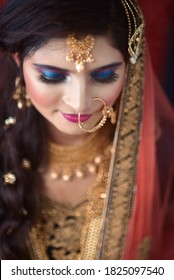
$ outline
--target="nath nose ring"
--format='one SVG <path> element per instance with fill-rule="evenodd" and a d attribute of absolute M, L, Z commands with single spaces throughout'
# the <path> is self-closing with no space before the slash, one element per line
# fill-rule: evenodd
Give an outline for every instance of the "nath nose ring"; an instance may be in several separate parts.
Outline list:
<path fill-rule="evenodd" d="M 107 106 L 104 100 L 100 98 L 96 97 L 92 99 L 94 100 L 92 101 L 98 101 L 102 103 L 103 105 L 102 115 L 103 115 L 101 120 L 100 121 L 97 125 L 90 129 L 84 127 L 84 125 L 80 120 L 80 113 L 78 113 L 78 124 L 81 130 L 86 131 L 84 132 L 92 133 L 104 126 L 104 125 L 106 122 L 107 118 L 111 118 L 111 123 L 114 124 L 116 123 L 116 114 L 114 110 L 111 106 Z"/>

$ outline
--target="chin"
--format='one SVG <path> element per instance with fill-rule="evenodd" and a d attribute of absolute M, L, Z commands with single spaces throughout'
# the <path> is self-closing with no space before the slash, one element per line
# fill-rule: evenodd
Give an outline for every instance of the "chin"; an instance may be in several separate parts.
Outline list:
<path fill-rule="evenodd" d="M 61 119 L 58 124 L 57 120 L 56 122 L 51 122 L 55 130 L 56 128 L 59 133 L 65 134 L 69 136 L 80 136 L 85 135 L 90 133 L 88 133 L 79 128 L 78 123 L 75 123 L 69 122 L 63 119 L 63 120 Z M 100 121 L 101 117 L 99 114 L 96 118 L 96 116 L 92 118 L 86 122 L 84 122 L 84 126 L 88 128 L 94 127 L 99 121 Z"/>
<path fill-rule="evenodd" d="M 87 133 L 83 131 L 79 128 L 78 124 L 73 124 L 71 125 L 67 125 L 63 127 L 57 126 L 54 127 L 61 133 L 68 135 L 77 136 L 84 135 Z"/>

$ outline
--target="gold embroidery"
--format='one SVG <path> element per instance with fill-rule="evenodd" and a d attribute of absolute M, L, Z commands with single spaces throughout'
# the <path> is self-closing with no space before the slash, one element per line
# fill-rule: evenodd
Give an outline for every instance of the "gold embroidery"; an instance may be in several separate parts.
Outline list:
<path fill-rule="evenodd" d="M 31 234 L 32 242 L 34 245 L 34 252 L 35 258 L 40 259 L 64 260 L 77 259 L 79 258 L 80 250 L 80 238 L 83 225 L 85 221 L 85 214 L 87 201 L 85 201 L 79 205 L 73 208 L 64 206 L 55 202 L 45 199 L 44 200 L 43 208 L 41 212 L 41 217 L 39 221 L 36 226 L 32 228 Z"/>

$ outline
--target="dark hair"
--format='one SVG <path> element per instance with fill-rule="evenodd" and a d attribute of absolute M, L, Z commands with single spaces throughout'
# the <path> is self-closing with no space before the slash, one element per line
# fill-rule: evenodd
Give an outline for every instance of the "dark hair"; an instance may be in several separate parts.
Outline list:
<path fill-rule="evenodd" d="M 128 30 L 126 14 L 122 5 L 121 0 L 53 0 L 46 1 L 40 0 L 9 0 L 0 11 L 0 48 L 2 52 L 0 68 L 2 78 L 0 82 L 1 99 L 0 100 L 0 152 L 0 259 L 29 259 L 25 242 L 21 238 L 26 239 L 29 229 L 36 220 L 39 212 L 39 191 L 42 187 L 43 182 L 41 177 L 37 171 L 47 152 L 46 145 L 47 140 L 45 131 L 44 122 L 41 116 L 33 107 L 20 110 L 17 109 L 16 102 L 12 97 L 15 90 L 15 80 L 18 75 L 22 78 L 22 63 L 25 57 L 29 55 L 48 42 L 51 38 L 66 38 L 68 34 L 73 33 L 79 36 L 83 36 L 88 34 L 99 35 L 108 35 L 111 39 L 112 44 L 121 51 L 126 61 L 128 57 L 127 44 Z M 4 185 L 4 174 L 10 171 L 15 174 L 17 179 L 14 185 Z M 16 125 L 6 130 L 3 129 L 4 122 L 9 116 L 16 117 L 17 121 Z M 27 157 L 32 163 L 31 169 L 27 170 L 22 167 L 22 160 Z M 11 55 L 17 52 L 20 54 L 21 67 L 17 67 Z"/>

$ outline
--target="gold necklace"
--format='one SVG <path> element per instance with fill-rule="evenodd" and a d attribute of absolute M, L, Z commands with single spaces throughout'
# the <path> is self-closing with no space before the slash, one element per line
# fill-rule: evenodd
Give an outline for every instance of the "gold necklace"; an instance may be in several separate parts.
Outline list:
<path fill-rule="evenodd" d="M 88 255 L 93 258 L 95 254 L 97 243 L 97 237 L 99 233 L 104 203 L 106 196 L 106 186 L 108 178 L 109 163 L 110 161 L 112 151 L 109 144 L 102 150 L 102 159 L 98 166 L 98 170 L 95 181 L 90 187 L 87 193 L 86 200 L 79 204 L 74 208 L 72 207 L 65 209 L 65 207 L 53 202 L 54 203 L 49 202 L 49 203 L 42 201 L 41 215 L 38 219 L 36 223 L 32 228 L 29 234 L 27 243 L 32 259 L 49 259 L 48 248 L 52 247 L 51 256 L 55 259 L 88 259 Z M 67 216 L 75 219 L 75 223 L 73 227 L 72 221 L 65 224 Z M 104 133 L 104 138 L 107 139 L 107 144 L 111 141 L 108 133 Z M 98 143 L 103 141 L 103 138 L 97 136 Z M 53 233 L 54 225 L 60 223 L 59 228 L 58 226 Z M 88 246 L 88 242 L 86 240 L 92 241 L 93 246 Z M 55 248 L 62 248 L 60 251 Z M 64 254 L 68 251 L 69 255 Z M 53 239 L 49 238 L 54 235 Z M 50 207 L 50 203 L 54 207 Z M 41 223 L 43 219 L 45 223 Z M 62 211 L 62 206 L 65 211 Z M 76 224 L 79 230 L 75 227 Z M 68 235 L 68 243 L 67 240 L 67 233 Z"/>
<path fill-rule="evenodd" d="M 109 133 L 111 134 L 110 127 L 109 125 L 109 129 L 105 127 L 99 131 L 97 131 L 89 136 L 82 144 L 75 146 L 66 146 L 60 145 L 49 141 L 48 148 L 48 169 L 50 173 L 51 178 L 57 180 L 59 179 L 64 181 L 68 181 L 72 180 L 76 178 L 80 179 L 91 174 L 97 174 L 99 166 L 107 153 L 112 149 L 110 144 L 111 140 Z"/>

